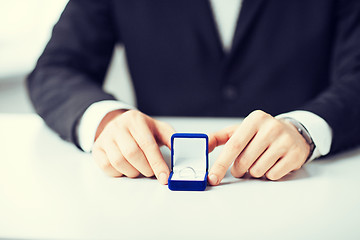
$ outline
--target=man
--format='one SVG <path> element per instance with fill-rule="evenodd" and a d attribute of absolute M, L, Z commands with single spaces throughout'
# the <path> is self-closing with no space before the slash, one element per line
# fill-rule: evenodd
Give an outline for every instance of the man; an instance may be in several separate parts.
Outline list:
<path fill-rule="evenodd" d="M 248 172 L 254 177 L 266 176 L 270 180 L 276 180 L 301 167 L 306 161 L 356 145 L 360 142 L 360 96 L 360 2 L 355 0 L 284 1 L 258 0 L 209 1 L 205 0 L 186 1 L 182 0 L 148 0 L 121 1 L 71 0 L 54 29 L 52 37 L 28 81 L 29 92 L 36 109 L 49 125 L 65 139 L 73 142 L 86 151 L 92 151 L 95 160 L 108 175 L 135 177 L 141 174 L 148 177 L 155 175 L 161 183 L 166 184 L 169 170 L 160 153 L 158 145 L 166 144 L 169 148 L 170 135 L 175 131 L 166 123 L 155 120 L 148 115 L 199 116 L 247 116 L 241 124 L 229 127 L 210 136 L 210 151 L 219 145 L 225 144 L 223 151 L 209 171 L 209 184 L 218 185 L 232 163 L 231 173 L 237 178 Z M 119 101 L 101 89 L 115 43 L 124 43 L 129 67 L 137 97 L 138 110 Z"/>

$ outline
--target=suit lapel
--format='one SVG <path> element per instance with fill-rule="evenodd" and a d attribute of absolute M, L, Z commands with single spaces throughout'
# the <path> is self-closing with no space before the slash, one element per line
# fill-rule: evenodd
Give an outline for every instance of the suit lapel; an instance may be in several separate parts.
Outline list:
<path fill-rule="evenodd" d="M 246 38 L 253 29 L 255 26 L 256 20 L 258 19 L 257 17 L 260 13 L 263 8 L 264 0 L 243 0 L 242 6 L 239 17 L 238 17 L 236 29 L 234 35 L 231 49 L 228 58 L 229 61 L 234 58 L 234 57 L 238 51 L 239 47 L 243 44 L 241 43 L 246 40 Z"/>
<path fill-rule="evenodd" d="M 211 7 L 209 0 L 195 0 L 197 1 L 192 1 L 191 8 L 192 15 L 193 21 L 190 23 L 195 25 L 191 27 L 196 27 L 197 39 L 199 42 L 199 47 L 202 48 L 206 51 L 206 55 L 221 59 L 224 57 L 224 52 L 222 46 L 221 40 L 219 34 L 217 30 L 216 24 Z M 187 6 L 187 11 L 189 10 L 189 6 Z"/>
<path fill-rule="evenodd" d="M 196 27 L 195 32 L 197 32 L 197 39 L 199 42 L 199 47 L 204 49 L 204 54 L 218 59 L 224 67 L 229 64 L 237 54 L 240 47 L 255 25 L 257 17 L 260 13 L 265 0 L 243 0 L 242 7 L 238 18 L 236 27 L 230 52 L 226 54 L 223 48 L 211 6 L 210 1 L 208 0 L 197 0 L 192 2 L 191 7 L 192 17 L 193 21 L 190 21 L 190 24 L 195 24 L 191 27 Z M 189 10 L 189 6 L 187 4 L 185 9 Z"/>

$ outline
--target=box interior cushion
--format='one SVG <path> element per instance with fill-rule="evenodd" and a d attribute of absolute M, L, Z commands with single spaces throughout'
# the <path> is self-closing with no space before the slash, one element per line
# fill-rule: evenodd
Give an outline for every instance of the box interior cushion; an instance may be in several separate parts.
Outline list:
<path fill-rule="evenodd" d="M 173 144 L 173 173 L 172 180 L 179 180 L 200 181 L 204 181 L 206 170 L 207 153 L 206 138 L 189 138 L 175 137 Z"/>

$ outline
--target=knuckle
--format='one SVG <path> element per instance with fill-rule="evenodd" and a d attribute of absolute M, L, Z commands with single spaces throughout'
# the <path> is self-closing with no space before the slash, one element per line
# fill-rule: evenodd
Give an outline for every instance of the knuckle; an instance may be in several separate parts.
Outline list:
<path fill-rule="evenodd" d="M 233 166 L 231 169 L 231 173 L 234 177 L 239 178 L 241 177 L 246 173 L 238 169 Z"/>
<path fill-rule="evenodd" d="M 153 162 L 152 161 L 151 166 L 153 170 L 158 169 L 160 169 L 158 170 L 162 169 L 163 162 L 159 160 Z"/>
<path fill-rule="evenodd" d="M 277 146 L 276 151 L 278 153 L 282 156 L 286 153 L 287 153 L 288 149 L 288 146 L 285 144 L 281 144 Z M 279 158 L 278 156 L 277 158 Z"/>
<path fill-rule="evenodd" d="M 300 169 L 301 169 L 302 165 L 303 164 L 296 164 L 294 170 L 296 171 Z"/>
<path fill-rule="evenodd" d="M 130 178 L 134 178 L 138 177 L 140 173 L 138 171 L 134 171 L 134 172 L 129 173 L 128 172 L 126 176 Z"/>
<path fill-rule="evenodd" d="M 261 110 L 253 110 L 255 111 L 251 112 L 249 116 L 252 118 L 259 119 L 264 119 L 270 116 L 268 115 L 270 114 L 268 114 Z"/>
<path fill-rule="evenodd" d="M 263 130 L 262 128 L 262 133 L 261 131 L 262 136 L 264 139 L 273 140 L 277 139 L 282 132 L 282 130 L 281 128 L 269 126 L 267 125 Z"/>
<path fill-rule="evenodd" d="M 283 143 L 287 145 L 288 146 L 294 146 L 294 140 L 292 136 L 288 133 L 284 133 L 282 137 L 282 139 Z"/>
<path fill-rule="evenodd" d="M 294 164 L 294 170 L 298 170 L 301 169 L 304 163 L 305 162 L 297 160 Z"/>
<path fill-rule="evenodd" d="M 135 147 L 130 147 L 132 148 L 128 148 L 124 151 L 124 155 L 125 155 L 127 159 L 136 160 L 137 158 L 138 153 L 138 149 Z"/>
<path fill-rule="evenodd" d="M 112 171 L 111 172 L 107 171 L 106 173 L 105 171 L 105 174 L 111 177 L 115 177 L 113 178 L 117 177 L 121 177 L 124 175 L 122 173 L 118 172 L 117 173 Z"/>
<path fill-rule="evenodd" d="M 123 113 L 120 118 L 120 121 L 126 121 L 124 122 L 131 124 L 135 119 L 135 121 L 139 119 L 141 117 L 141 113 L 139 111 L 132 109 L 133 110 L 129 110 Z"/>
<path fill-rule="evenodd" d="M 108 176 L 115 178 L 121 177 L 124 175 L 120 173 L 119 174 L 113 173 L 112 173 L 107 173 Z"/>
<path fill-rule="evenodd" d="M 110 162 L 108 161 L 101 161 L 99 164 L 101 169 L 106 171 L 107 170 L 111 168 L 112 166 Z"/>
<path fill-rule="evenodd" d="M 230 142 L 228 146 L 229 150 L 229 151 L 233 152 L 237 151 L 242 148 L 242 143 L 239 141 L 235 140 L 235 141 Z"/>
<path fill-rule="evenodd" d="M 121 156 L 119 155 L 114 161 L 113 163 L 115 168 L 118 169 L 122 169 L 122 168 L 124 165 L 125 159 Z"/>
<path fill-rule="evenodd" d="M 116 118 L 115 119 L 109 122 L 105 127 L 102 133 L 104 137 L 105 138 L 109 138 L 110 136 L 114 136 L 114 134 L 119 128 L 121 122 L 122 121 Z"/>
<path fill-rule="evenodd" d="M 143 173 L 144 176 L 148 178 L 155 176 L 154 175 L 153 171 L 152 173 Z"/>
<path fill-rule="evenodd" d="M 252 167 L 249 171 L 250 175 L 255 178 L 259 178 L 263 176 L 263 174 L 261 170 L 262 169 L 260 169 L 256 167 Z"/>
<path fill-rule="evenodd" d="M 228 168 L 224 163 L 218 162 L 214 164 L 216 165 L 214 166 L 215 168 L 216 169 L 221 172 L 226 172 Z"/>
<path fill-rule="evenodd" d="M 240 158 L 236 159 L 231 170 L 231 174 L 235 177 L 242 177 L 248 170 L 248 166 L 244 160 L 244 158 Z"/>
<path fill-rule="evenodd" d="M 157 147 L 157 144 L 152 139 L 148 139 L 141 142 L 141 148 L 146 149 L 153 149 Z"/>
<path fill-rule="evenodd" d="M 300 146 L 299 146 L 295 144 L 293 144 L 292 147 L 291 151 L 293 152 L 295 156 L 303 156 L 304 154 Z"/>
<path fill-rule="evenodd" d="M 269 127 L 271 130 L 272 131 L 277 131 L 275 132 L 280 133 L 282 132 L 284 128 L 282 123 L 278 120 L 274 118 L 274 120 L 273 118 L 270 122 L 269 120 Z"/>
<path fill-rule="evenodd" d="M 279 175 L 271 171 L 270 171 L 266 173 L 266 178 L 272 181 L 275 181 L 280 179 L 280 177 L 278 176 Z"/>
<path fill-rule="evenodd" d="M 238 168 L 236 169 L 247 170 L 247 163 L 246 156 L 245 158 L 243 154 L 242 156 L 237 159 L 234 164 L 234 167 Z"/>
<path fill-rule="evenodd" d="M 261 110 L 255 110 L 250 113 L 251 116 L 255 116 L 260 117 L 264 115 L 264 112 Z"/>
<path fill-rule="evenodd" d="M 126 111 L 123 115 L 126 116 L 134 116 L 138 115 L 138 111 L 133 109 L 131 110 Z"/>

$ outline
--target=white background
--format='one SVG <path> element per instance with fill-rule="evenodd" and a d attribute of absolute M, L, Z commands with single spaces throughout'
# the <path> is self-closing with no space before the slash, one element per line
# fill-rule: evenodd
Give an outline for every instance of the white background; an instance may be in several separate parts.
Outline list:
<path fill-rule="evenodd" d="M 28 113 L 34 111 L 29 101 L 24 84 L 25 78 L 34 68 L 38 59 L 50 38 L 53 25 L 56 23 L 68 0 L 0 0 L 0 112 L 13 113 Z M 136 105 L 134 93 L 126 62 L 124 48 L 120 45 L 115 48 L 113 59 L 108 72 L 105 84 L 104 89 L 117 97 L 130 104 Z"/>

